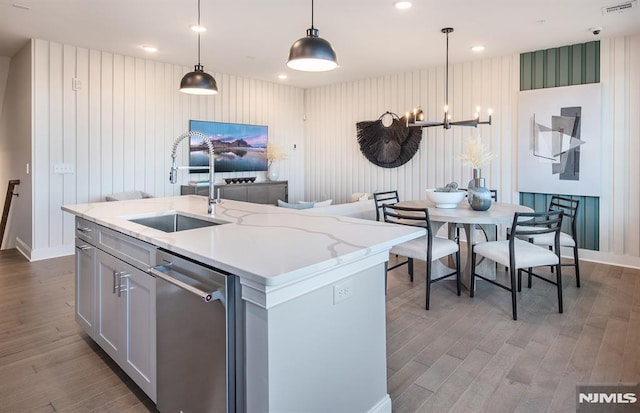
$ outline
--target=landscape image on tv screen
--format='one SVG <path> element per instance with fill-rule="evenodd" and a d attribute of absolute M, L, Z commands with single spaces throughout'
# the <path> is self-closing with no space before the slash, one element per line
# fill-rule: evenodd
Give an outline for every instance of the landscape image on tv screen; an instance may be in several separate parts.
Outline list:
<path fill-rule="evenodd" d="M 268 134 L 268 126 L 191 120 L 189 127 L 190 131 L 200 132 L 213 141 L 215 157 L 214 166 L 215 172 L 266 171 L 267 167 L 266 153 Z M 191 173 L 201 173 L 208 172 L 209 162 L 209 154 L 207 145 L 200 139 L 191 136 L 189 163 Z"/>

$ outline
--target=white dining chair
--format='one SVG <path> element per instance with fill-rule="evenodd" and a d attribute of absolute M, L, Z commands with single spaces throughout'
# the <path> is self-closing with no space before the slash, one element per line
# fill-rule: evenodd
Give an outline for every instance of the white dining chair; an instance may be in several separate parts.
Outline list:
<path fill-rule="evenodd" d="M 511 227 L 508 240 L 495 241 L 480 243 L 473 246 L 471 268 L 470 297 L 474 296 L 476 278 L 482 279 L 492 284 L 511 292 L 513 320 L 517 320 L 516 285 L 516 270 L 517 272 L 517 291 L 521 292 L 521 282 L 522 272 L 526 272 L 528 276 L 528 287 L 531 288 L 531 276 L 535 277 L 556 285 L 557 291 L 559 313 L 563 313 L 561 268 L 559 248 L 560 242 L 560 230 L 564 211 L 549 211 L 537 213 L 515 213 Z M 510 284 L 507 286 L 486 277 L 476 272 L 477 256 L 482 256 L 508 267 Z M 549 234 L 553 237 L 554 250 L 539 246 L 522 239 L 532 235 L 542 235 Z M 551 280 L 533 272 L 533 268 L 540 266 L 555 266 L 556 281 Z"/>
<path fill-rule="evenodd" d="M 408 225 L 424 227 L 426 230 L 426 235 L 422 237 L 396 245 L 391 250 L 392 253 L 408 257 L 410 259 L 416 259 L 425 261 L 426 265 L 426 291 L 425 306 L 428 311 L 430 307 L 430 285 L 434 282 L 456 275 L 456 283 L 457 295 L 460 296 L 461 292 L 460 261 L 460 253 L 459 246 L 455 241 L 444 238 L 433 236 L 429 213 L 427 208 L 415 208 L 384 204 L 382 206 L 384 222 L 404 225 Z M 456 267 L 454 272 L 440 276 L 437 278 L 432 278 L 432 262 L 449 255 L 455 255 L 455 263 Z M 414 278 L 411 274 L 411 282 Z"/>

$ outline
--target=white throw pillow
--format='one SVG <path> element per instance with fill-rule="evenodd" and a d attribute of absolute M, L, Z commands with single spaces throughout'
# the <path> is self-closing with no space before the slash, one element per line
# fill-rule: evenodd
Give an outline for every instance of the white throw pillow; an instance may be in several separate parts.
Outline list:
<path fill-rule="evenodd" d="M 320 207 L 324 207 L 329 206 L 332 204 L 332 200 L 330 199 L 331 200 L 327 200 L 319 202 L 315 202 L 314 204 L 314 208 Z"/>

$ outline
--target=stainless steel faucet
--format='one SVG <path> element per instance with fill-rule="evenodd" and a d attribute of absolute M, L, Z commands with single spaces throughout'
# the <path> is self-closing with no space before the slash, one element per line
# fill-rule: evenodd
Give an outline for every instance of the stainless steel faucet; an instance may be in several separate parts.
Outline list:
<path fill-rule="evenodd" d="M 180 142 L 186 138 L 195 137 L 199 138 L 207 145 L 209 152 L 209 190 L 208 213 L 215 216 L 215 207 L 216 201 L 214 197 L 214 148 L 213 143 L 207 136 L 202 133 L 193 131 L 190 131 L 179 136 L 174 142 L 171 149 L 172 165 L 170 172 L 170 182 L 174 185 L 177 181 L 177 175 L 178 167 L 176 166 L 177 148 Z"/>

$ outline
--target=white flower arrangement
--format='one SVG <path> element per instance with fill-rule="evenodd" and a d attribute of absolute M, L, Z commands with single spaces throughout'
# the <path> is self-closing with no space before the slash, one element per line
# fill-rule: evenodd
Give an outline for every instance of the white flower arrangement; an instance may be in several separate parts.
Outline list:
<path fill-rule="evenodd" d="M 474 169 L 478 169 L 496 157 L 488 150 L 482 142 L 479 136 L 476 138 L 469 138 L 465 145 L 465 152 L 460 155 L 460 159 L 462 160 L 463 164 L 471 167 Z"/>
<path fill-rule="evenodd" d="M 272 162 L 278 160 L 282 160 L 287 158 L 287 153 L 282 150 L 280 146 L 270 142 L 268 142 L 267 145 L 266 155 L 265 156 L 268 161 L 268 166 L 271 166 Z"/>

